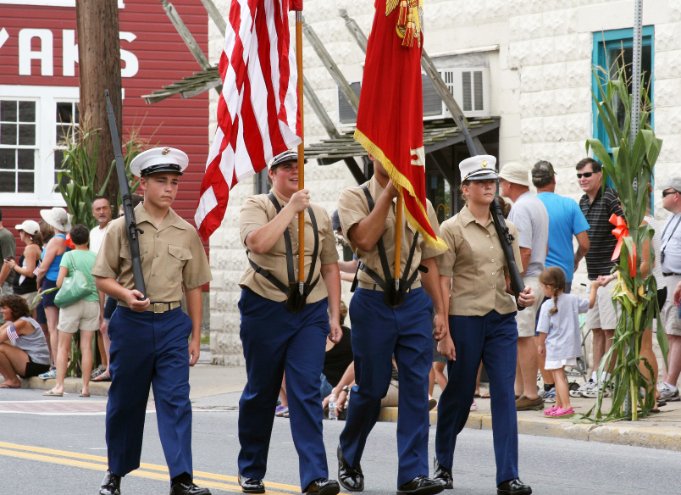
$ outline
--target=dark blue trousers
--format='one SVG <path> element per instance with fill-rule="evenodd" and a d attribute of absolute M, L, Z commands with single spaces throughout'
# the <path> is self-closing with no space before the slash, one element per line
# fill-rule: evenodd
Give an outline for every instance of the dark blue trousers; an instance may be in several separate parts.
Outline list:
<path fill-rule="evenodd" d="M 323 438 L 322 420 L 323 416 L 320 377 L 323 369 L 326 338 L 330 330 L 327 299 L 307 305 L 299 313 L 292 313 L 287 310 L 284 303 L 273 302 L 258 295 L 248 289 L 243 289 L 239 303 L 241 318 L 240 332 L 247 371 L 247 383 L 240 399 L 238 427 L 241 450 L 238 457 L 238 468 L 241 475 L 248 478 L 263 479 L 266 473 L 268 453 L 276 404 L 283 376 L 285 371 L 292 437 L 298 454 L 301 487 L 303 491 L 313 480 L 329 477 Z"/>
<path fill-rule="evenodd" d="M 123 476 L 139 467 L 145 418 L 150 384 L 153 388 L 159 434 L 171 478 L 183 473 L 192 474 L 191 434 L 192 412 L 189 397 L 189 365 L 188 340 L 192 326 L 191 320 L 180 308 L 161 314 L 146 312 L 139 313 L 119 306 L 113 314 L 109 324 L 110 345 L 110 369 L 112 381 L 109 391 L 106 419 L 106 434 L 109 468 L 113 473 Z"/>
<path fill-rule="evenodd" d="M 340 436 L 340 445 L 344 456 L 350 465 L 359 465 L 368 436 L 379 416 L 381 400 L 387 392 L 391 377 L 391 357 L 395 356 L 398 368 L 399 386 L 397 436 L 398 457 L 399 461 L 397 482 L 398 486 L 418 476 L 428 476 L 428 438 L 429 420 L 428 397 L 428 376 L 432 361 L 432 302 L 423 289 L 416 289 L 407 294 L 404 303 L 395 309 L 384 304 L 382 292 L 358 288 L 350 303 L 350 314 L 352 322 L 352 339 L 356 384 L 352 392 L 345 427 Z"/>
<path fill-rule="evenodd" d="M 518 448 L 517 415 L 515 405 L 514 388 L 517 354 L 517 327 L 514 312 L 503 316 L 493 311 L 483 316 L 450 316 L 449 321 L 451 334 L 456 347 L 456 360 L 448 362 L 448 383 L 441 395 L 438 406 L 438 418 L 436 434 L 436 456 L 439 463 L 448 470 L 452 468 L 457 435 L 465 427 L 474 395 L 477 372 L 482 360 L 490 381 L 491 406 L 494 448 L 497 471 L 496 478 L 497 484 L 518 477 Z"/>

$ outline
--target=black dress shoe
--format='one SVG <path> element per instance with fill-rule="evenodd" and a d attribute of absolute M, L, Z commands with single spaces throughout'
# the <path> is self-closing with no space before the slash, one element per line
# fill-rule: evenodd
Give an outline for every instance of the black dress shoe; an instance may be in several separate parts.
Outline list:
<path fill-rule="evenodd" d="M 505 481 L 498 485 L 497 490 L 497 495 L 528 495 L 532 494 L 532 490 L 530 486 L 525 484 L 521 480 L 517 479 L 509 480 Z"/>
<path fill-rule="evenodd" d="M 111 471 L 107 471 L 103 480 L 102 481 L 99 492 L 99 495 L 121 495 L 120 487 L 121 477 L 117 475 L 112 473 Z"/>
<path fill-rule="evenodd" d="M 397 491 L 397 495 L 433 495 L 441 492 L 444 490 L 444 486 L 440 481 L 424 476 L 419 476 L 399 486 Z"/>
<path fill-rule="evenodd" d="M 340 485 L 345 489 L 352 492 L 359 492 L 364 490 L 364 477 L 360 466 L 354 467 L 350 466 L 344 458 L 340 445 L 337 449 L 338 465 L 338 476 Z"/>
<path fill-rule="evenodd" d="M 444 486 L 445 489 L 453 489 L 453 479 L 451 470 L 448 469 L 441 466 L 436 458 L 434 461 L 434 474 L 433 479 L 440 481 Z"/>
<path fill-rule="evenodd" d="M 265 493 L 265 485 L 261 479 L 251 478 L 244 478 L 239 473 L 238 478 L 238 482 L 242 489 L 242 493 L 256 493 L 258 494 Z"/>
<path fill-rule="evenodd" d="M 196 485 L 192 482 L 174 482 L 171 486 L 170 495 L 211 495 L 210 489 L 205 488 L 201 488 Z"/>
<path fill-rule="evenodd" d="M 340 487 L 338 482 L 334 480 L 329 480 L 325 478 L 321 478 L 312 482 L 305 488 L 304 493 L 308 494 L 325 495 L 337 495 L 340 491 Z"/>

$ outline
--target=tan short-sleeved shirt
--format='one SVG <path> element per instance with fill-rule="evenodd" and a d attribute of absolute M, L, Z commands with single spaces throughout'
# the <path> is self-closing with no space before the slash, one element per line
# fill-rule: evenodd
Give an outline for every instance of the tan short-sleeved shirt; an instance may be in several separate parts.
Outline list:
<path fill-rule="evenodd" d="M 514 298 L 506 292 L 506 279 L 505 275 L 506 261 L 494 225 L 491 215 L 485 225 L 476 221 L 468 208 L 465 206 L 458 214 L 444 222 L 441 227 L 441 236 L 450 249 L 440 256 L 438 263 L 440 275 L 452 277 L 452 287 L 449 305 L 449 314 L 459 316 L 482 316 L 494 310 L 501 314 L 508 314 L 517 310 Z M 517 228 L 507 221 L 510 233 L 514 236 L 513 249 L 516 265 L 522 272 L 522 263 L 517 240 L 518 236 Z"/>
<path fill-rule="evenodd" d="M 134 210 L 138 228 L 142 231 L 139 236 L 142 271 L 146 288 L 146 296 L 153 302 L 172 302 L 181 300 L 184 288 L 193 289 L 211 281 L 211 274 L 207 257 L 195 228 L 170 209 L 160 225 L 155 225 L 141 203 Z M 92 272 L 94 276 L 117 279 L 124 288 L 134 289 L 134 282 L 129 244 L 125 227 L 125 219 L 122 217 L 112 221 L 100 249 Z"/>
<path fill-rule="evenodd" d="M 344 237 L 349 240 L 348 233 L 352 227 L 368 216 L 370 212 L 366 196 L 361 186 L 356 186 L 345 189 L 341 193 L 338 204 L 339 217 Z M 423 236 L 420 237 L 409 270 L 405 273 L 408 254 L 416 231 L 407 221 L 402 238 L 401 274 L 411 274 L 420 264 L 422 259 L 434 258 L 444 250 L 425 243 Z M 392 206 L 386 218 L 382 238 L 389 264 L 392 272 L 394 264 L 395 238 L 395 199 Z M 377 245 L 371 251 L 366 252 L 353 245 L 354 250 L 360 261 L 377 273 L 381 278 L 385 278 L 379 255 Z M 375 203 L 384 189 L 373 176 L 366 184 Z M 359 287 L 369 287 L 377 290 L 381 290 L 369 275 L 360 270 L 358 274 Z M 439 235 L 439 223 L 431 203 L 427 200 L 427 213 L 432 227 L 436 235 Z M 416 288 L 421 286 L 419 273 L 411 288 Z"/>
<path fill-rule="evenodd" d="M 276 216 L 276 209 L 266 194 L 248 197 L 241 209 L 240 216 L 240 231 L 241 239 L 244 244 L 248 234 L 266 224 Z M 319 251 L 311 280 L 314 281 L 320 274 L 321 265 L 337 263 L 338 257 L 330 218 L 325 209 L 316 204 L 311 204 L 318 227 Z M 288 276 L 284 236 L 282 235 L 267 254 L 248 253 L 249 258 L 262 268 L 268 271 L 284 284 L 288 286 Z M 277 302 L 286 301 L 286 295 L 263 276 L 255 273 L 250 263 L 238 283 L 242 287 L 246 287 L 262 297 Z M 313 229 L 307 209 L 305 215 L 305 280 L 309 275 L 314 245 Z M 295 275 L 297 281 L 298 273 L 298 218 L 296 214 L 288 229 L 291 239 Z M 321 278 L 306 299 L 308 303 L 318 302 L 328 296 L 326 286 Z M 287 203 L 275 194 L 275 196 L 283 208 Z"/>

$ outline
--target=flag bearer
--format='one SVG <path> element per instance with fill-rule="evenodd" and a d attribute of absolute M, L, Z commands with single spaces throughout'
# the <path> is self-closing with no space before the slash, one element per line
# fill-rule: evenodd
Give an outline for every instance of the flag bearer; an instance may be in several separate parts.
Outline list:
<path fill-rule="evenodd" d="M 435 258 L 442 250 L 427 246 L 410 226 L 403 226 L 401 272 L 403 276 L 400 293 L 394 291 L 392 268 L 395 248 L 395 202 L 397 191 L 381 163 L 373 158 L 374 176 L 362 186 L 345 189 L 340 196 L 338 210 L 344 237 L 349 240 L 359 259 L 358 285 L 350 304 L 350 314 L 353 325 L 352 340 L 357 385 L 352 390 L 346 422 L 337 452 L 339 465 L 339 482 L 348 491 L 363 491 L 364 477 L 360 464 L 367 438 L 378 418 L 381 399 L 388 389 L 391 377 L 391 358 L 396 358 L 399 381 L 399 412 L 397 428 L 397 443 L 399 462 L 397 482 L 399 494 L 436 494 L 444 489 L 438 481 L 428 478 L 428 440 L 429 416 L 428 377 L 432 362 L 432 342 L 434 325 L 436 338 L 445 334 L 446 314 L 438 283 L 439 279 Z M 438 223 L 432 204 L 427 202 L 427 214 L 436 234 Z"/>
<path fill-rule="evenodd" d="M 240 214 L 241 239 L 246 248 L 249 265 L 239 283 L 242 289 L 239 307 L 241 314 L 240 332 L 247 369 L 247 383 L 240 399 L 238 427 L 241 448 L 238 457 L 239 483 L 244 493 L 263 493 L 269 447 L 278 393 L 285 373 L 292 437 L 298 454 L 301 489 L 306 494 L 336 495 L 339 491 L 338 482 L 329 479 L 322 432 L 322 401 L 320 386 L 326 338 L 329 333 L 332 341 L 338 342 L 342 335 L 340 324 L 340 277 L 334 234 L 329 216 L 321 206 L 311 203 L 308 189 L 298 190 L 297 154 L 290 150 L 273 157 L 269 165 L 268 176 L 272 186 L 271 193 L 252 196 L 245 201 Z M 298 254 L 298 213 L 305 211 L 304 260 L 306 279 L 302 296 L 297 281 Z"/>
<path fill-rule="evenodd" d="M 210 270 L 206 255 L 195 228 L 178 216 L 171 207 L 178 190 L 179 179 L 189 162 L 185 152 L 172 148 L 153 148 L 138 155 L 131 163 L 131 172 L 139 178 L 144 191 L 144 202 L 134 209 L 138 228 L 142 270 L 146 287 L 146 295 L 134 289 L 131 258 L 124 218 L 114 219 L 105 237 L 93 270 L 99 290 L 120 301 L 109 323 L 111 384 L 106 417 L 106 436 L 108 452 L 108 469 L 100 490 L 100 495 L 119 495 L 121 478 L 139 467 L 146 410 L 150 384 L 153 388 L 159 433 L 171 479 L 170 495 L 211 495 L 208 489 L 200 488 L 193 483 L 191 440 L 192 411 L 189 396 L 189 366 L 193 366 L 199 358 L 202 305 L 201 286 L 210 281 Z M 183 295 L 186 299 L 188 315 L 179 307 Z"/>

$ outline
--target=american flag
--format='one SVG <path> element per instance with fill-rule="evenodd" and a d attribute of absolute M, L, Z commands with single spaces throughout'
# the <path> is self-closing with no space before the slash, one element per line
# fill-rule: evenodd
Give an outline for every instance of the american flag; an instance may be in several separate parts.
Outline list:
<path fill-rule="evenodd" d="M 219 61 L 219 73 L 224 86 L 218 101 L 217 119 L 218 125 L 209 153 L 195 220 L 201 236 L 206 239 L 220 226 L 228 203 L 230 189 L 241 180 L 261 171 L 272 157 L 300 143 L 298 109 L 296 87 L 297 81 L 295 51 L 291 48 L 288 18 L 289 9 L 302 10 L 302 0 L 232 0 L 225 35 L 225 45 Z"/>

